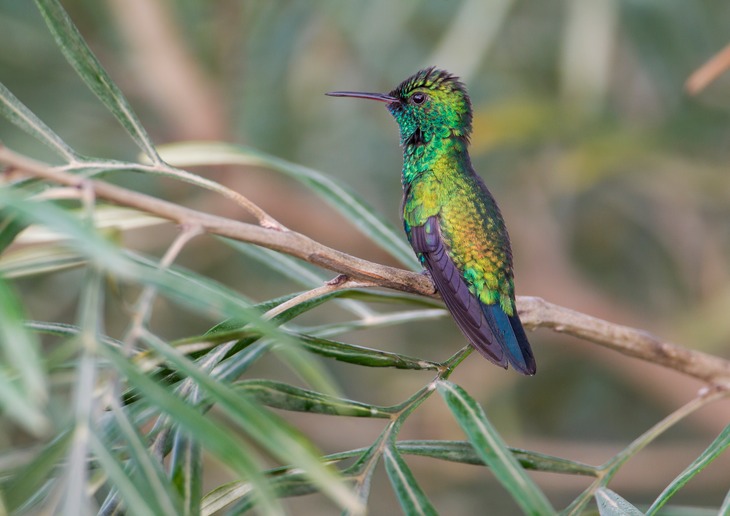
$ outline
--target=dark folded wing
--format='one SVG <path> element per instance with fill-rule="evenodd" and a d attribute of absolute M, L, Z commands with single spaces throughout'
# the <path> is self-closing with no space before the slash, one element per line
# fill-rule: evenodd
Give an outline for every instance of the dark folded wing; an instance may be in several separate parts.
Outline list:
<path fill-rule="evenodd" d="M 500 342 L 493 331 L 482 308 L 482 303 L 472 295 L 460 272 L 448 254 L 441 235 L 436 217 L 430 217 L 424 225 L 409 227 L 409 239 L 415 252 L 421 256 L 424 264 L 430 273 L 434 283 L 452 316 L 461 330 L 470 342 L 485 358 L 498 365 L 507 368 L 507 361 Z"/>

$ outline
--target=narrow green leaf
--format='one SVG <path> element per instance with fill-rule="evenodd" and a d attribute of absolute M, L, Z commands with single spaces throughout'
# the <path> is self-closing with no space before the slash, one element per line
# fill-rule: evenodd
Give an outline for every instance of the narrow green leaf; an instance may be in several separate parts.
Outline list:
<path fill-rule="evenodd" d="M 222 409 L 243 429 L 262 446 L 275 456 L 285 462 L 295 464 L 307 473 L 313 482 L 328 495 L 342 506 L 357 511 L 361 510 L 360 506 L 333 470 L 323 465 L 317 453 L 300 432 L 281 419 L 266 411 L 240 395 L 227 385 L 215 381 L 209 376 L 203 373 L 185 357 L 179 354 L 176 350 L 160 340 L 148 335 L 145 341 L 173 365 L 195 381 L 206 395 Z"/>
<path fill-rule="evenodd" d="M 28 226 L 29 219 L 9 207 L 6 212 L 13 215 L 8 217 L 18 222 L 23 221 L 20 225 L 24 230 L 13 242 L 20 244 L 34 244 L 9 251 L 0 256 L 0 272 L 8 277 L 17 277 L 56 271 L 74 266 L 84 262 L 83 258 L 64 245 L 70 238 L 69 234 L 38 224 Z M 93 223 L 98 232 L 106 237 L 116 238 L 119 232 L 154 225 L 163 222 L 160 218 L 148 216 L 136 210 L 102 206 L 95 207 Z M 56 206 L 74 220 L 80 220 L 86 218 L 82 209 L 66 209 Z M 54 202 L 26 201 L 27 203 L 36 202 L 40 205 L 47 204 L 53 206 Z"/>
<path fill-rule="evenodd" d="M 226 238 L 220 238 L 218 239 L 237 251 L 248 256 L 265 265 L 280 274 L 290 279 L 307 288 L 313 288 L 321 285 L 327 278 L 320 272 L 309 266 L 305 263 L 288 255 L 254 245 Z"/>
<path fill-rule="evenodd" d="M 87 263 L 86 259 L 67 247 L 59 245 L 48 245 L 46 246 L 32 246 L 4 253 L 0 257 L 0 275 L 8 279 L 32 276 L 64 270 L 80 266 Z"/>
<path fill-rule="evenodd" d="M 243 442 L 234 438 L 233 434 L 213 421 L 206 415 L 201 413 L 141 372 L 125 357 L 116 349 L 104 346 L 103 353 L 125 377 L 131 386 L 135 387 L 147 400 L 160 410 L 169 415 L 182 428 L 188 431 L 203 446 L 222 462 L 251 482 L 254 488 L 260 508 L 267 514 L 281 514 L 282 508 L 276 499 L 271 487 L 261 473 L 262 464 L 256 461 L 257 453 Z"/>
<path fill-rule="evenodd" d="M 443 308 L 444 304 L 440 299 L 393 291 L 379 291 L 358 289 L 344 291 L 344 297 L 351 299 L 382 303 L 415 305 L 430 308 Z"/>
<path fill-rule="evenodd" d="M 146 270 L 165 275 L 175 284 L 185 284 L 196 289 L 204 300 L 204 304 L 210 303 L 213 296 L 221 296 L 236 303 L 238 307 L 232 310 L 236 312 L 245 311 L 238 319 L 242 324 L 250 324 L 253 316 L 258 319 L 263 312 L 260 308 L 252 305 L 252 301 L 244 295 L 232 289 L 220 282 L 216 281 L 184 267 L 174 265 L 161 272 L 158 261 L 134 252 L 125 251 L 124 256 L 133 262 L 143 266 Z M 160 285 L 166 292 L 168 288 L 164 285 Z"/>
<path fill-rule="evenodd" d="M 218 487 L 204 497 L 201 507 L 202 516 L 216 514 L 221 510 L 235 503 L 227 512 L 227 514 L 242 514 L 255 507 L 255 499 L 251 484 L 243 482 L 232 482 Z M 288 497 L 312 494 L 318 491 L 317 486 L 304 474 L 300 471 L 287 470 L 284 474 L 271 473 L 270 480 L 278 497 Z"/>
<path fill-rule="evenodd" d="M 122 466 L 107 447 L 102 442 L 94 432 L 89 434 L 89 444 L 94 456 L 110 479 L 116 490 L 120 493 L 126 504 L 126 510 L 129 514 L 154 516 L 158 513 L 152 499 L 134 483 Z"/>
<path fill-rule="evenodd" d="M 33 460 L 20 470 L 13 472 L 13 476 L 3 488 L 3 494 L 5 498 L 6 507 L 11 514 L 21 507 L 39 491 L 42 487 L 57 470 L 58 464 L 66 454 L 71 441 L 72 433 L 68 427 L 58 432 L 57 436 L 43 447 Z M 60 480 L 57 478 L 49 481 L 55 483 Z M 35 503 L 40 503 L 44 500 L 35 500 Z"/>
<path fill-rule="evenodd" d="M 281 324 L 288 322 L 305 313 L 331 300 L 337 299 L 346 295 L 346 290 L 338 290 L 313 297 L 289 307 L 288 309 L 281 313 L 274 319 L 277 323 Z M 278 306 L 279 302 L 284 302 L 302 293 L 297 292 L 263 304 L 275 303 L 271 308 Z"/>
<path fill-rule="evenodd" d="M 357 498 L 363 506 L 367 506 L 368 499 L 371 491 L 372 481 L 378 460 L 382 454 L 378 448 L 383 441 L 385 433 L 384 430 L 375 442 L 360 455 L 354 464 L 345 470 L 345 474 L 352 474 L 356 481 L 354 486 L 355 488 L 355 494 Z M 350 516 L 352 513 L 343 513 L 343 516 Z"/>
<path fill-rule="evenodd" d="M 6 414 L 33 435 L 40 436 L 48 432 L 50 424 L 45 414 L 45 409 L 48 397 L 45 373 L 41 358 L 39 344 L 33 333 L 27 332 L 20 302 L 5 281 L 0 277 L 0 337 L 0 354 L 3 366 L 0 370 L 0 405 Z"/>
<path fill-rule="evenodd" d="M 121 278 L 156 286 L 162 294 L 188 306 L 194 307 L 199 313 L 220 314 L 246 319 L 249 324 L 266 336 L 273 338 L 281 347 L 278 353 L 288 361 L 288 365 L 319 390 L 334 394 L 338 392 L 322 366 L 304 353 L 295 351 L 299 343 L 293 336 L 280 330 L 275 322 L 263 320 L 259 311 L 243 301 L 240 295 L 211 280 L 192 273 L 181 274 L 174 268 L 159 269 L 158 264 L 147 261 L 130 253 L 120 253 L 118 248 L 98 234 L 95 230 L 52 203 L 31 201 L 0 188 L 0 206 L 4 203 L 8 209 L 12 210 L 24 219 L 40 223 L 70 238 L 69 244 L 94 261 L 97 265 Z"/>
<path fill-rule="evenodd" d="M 335 335 L 350 331 L 371 328 L 391 326 L 411 322 L 437 319 L 445 317 L 448 313 L 445 309 L 427 309 L 425 310 L 417 310 L 401 311 L 393 313 L 376 315 L 363 319 L 352 321 L 301 328 L 300 331 L 306 333 L 316 335 L 321 337 Z"/>
<path fill-rule="evenodd" d="M 239 377 L 242 374 L 255 362 L 269 351 L 271 344 L 271 340 L 264 340 L 252 344 L 223 361 L 211 371 L 211 376 L 223 381 L 229 381 Z"/>
<path fill-rule="evenodd" d="M 0 324 L 0 345 L 6 364 L 13 367 L 29 397 L 29 401 L 42 406 L 48 398 L 48 392 L 45 379 L 45 373 L 41 361 L 39 344 L 33 334 L 27 332 L 20 302 L 8 284 L 0 276 L 0 312 L 2 316 L 2 324 Z"/>
<path fill-rule="evenodd" d="M 694 461 L 667 486 L 646 512 L 647 516 L 654 514 L 678 491 L 692 479 L 696 475 L 712 462 L 723 452 L 730 446 L 730 425 L 728 425 L 701 455 L 697 457 Z"/>
<path fill-rule="evenodd" d="M 95 205 L 93 216 L 93 226 L 104 233 L 121 232 L 164 224 L 170 221 L 144 213 L 138 210 L 116 206 L 104 205 Z M 57 242 L 65 240 L 65 235 L 50 230 L 41 226 L 30 226 L 16 239 L 16 243 L 33 244 L 51 242 Z M 84 209 L 66 209 L 67 213 L 80 218 L 85 217 Z"/>
<path fill-rule="evenodd" d="M 474 399 L 459 386 L 447 381 L 438 381 L 436 387 L 467 437 L 486 464 L 491 468 L 495 476 L 510 493 L 518 505 L 528 514 L 550 515 L 556 513 L 544 494 L 526 473 L 509 450 L 504 442 L 488 420 L 483 410 Z"/>
<path fill-rule="evenodd" d="M 333 375 L 322 364 L 317 358 L 305 352 L 299 344 L 298 340 L 294 340 L 295 345 L 281 344 L 275 341 L 272 347 L 272 351 L 290 367 L 302 380 L 306 382 L 315 389 L 337 397 L 341 392 Z"/>
<path fill-rule="evenodd" d="M 185 511 L 177 513 L 191 516 L 200 513 L 202 481 L 203 470 L 201 449 L 188 432 L 177 429 L 173 439 L 170 467 L 172 481 L 183 499 Z"/>
<path fill-rule="evenodd" d="M 721 516 L 726 516 L 730 515 L 730 492 L 729 490 L 724 499 L 719 512 L 718 514 Z"/>
<path fill-rule="evenodd" d="M 27 223 L 8 210 L 0 210 L 0 255 L 12 244 L 17 236 L 27 227 Z"/>
<path fill-rule="evenodd" d="M 232 482 L 219 486 L 209 493 L 204 496 L 201 505 L 201 516 L 209 516 L 215 514 L 221 514 L 220 511 L 237 502 L 236 506 L 227 511 L 226 514 L 243 514 L 252 509 L 255 505 L 255 501 L 253 496 L 252 485 L 245 482 Z"/>
<path fill-rule="evenodd" d="M 175 428 L 171 447 L 170 476 L 179 493 L 183 499 L 185 516 L 190 516 L 200 514 L 200 506 L 202 494 L 203 474 L 203 460 L 201 447 L 190 433 L 183 429 Z M 201 402 L 200 390 L 193 380 L 188 378 L 176 389 L 176 393 L 195 406 L 199 406 Z M 208 372 L 217 365 L 232 347 L 232 343 L 218 348 L 197 361 L 202 370 Z"/>
<path fill-rule="evenodd" d="M 348 190 L 327 176 L 313 169 L 278 158 L 248 147 L 216 142 L 188 142 L 161 146 L 160 151 L 169 162 L 181 166 L 192 166 L 222 164 L 234 164 L 264 167 L 283 173 L 299 181 L 316 192 L 382 248 L 398 259 L 401 263 L 416 271 L 421 269 L 412 250 L 401 235 L 371 207 L 366 204 L 361 197 Z"/>
<path fill-rule="evenodd" d="M 240 337 L 254 336 L 251 332 L 248 321 L 240 317 L 233 317 L 217 324 L 205 333 L 205 337 L 209 337 L 213 334 L 217 340 L 221 338 L 227 338 L 226 335 L 230 335 L 234 337 L 236 333 L 240 333 Z M 286 323 L 306 312 L 337 296 L 340 291 L 337 291 L 321 296 L 314 297 L 302 303 L 297 303 L 270 320 L 278 325 Z M 276 307 L 296 297 L 301 292 L 294 292 L 277 298 L 268 300 L 254 305 L 254 309 L 263 314 Z"/>
<path fill-rule="evenodd" d="M 92 52 L 58 0 L 36 0 L 37 5 L 54 39 L 68 61 L 86 85 L 90 88 L 117 119 L 135 142 L 154 163 L 162 162 L 152 141 L 121 91 L 111 79 Z"/>
<path fill-rule="evenodd" d="M 80 334 L 80 328 L 76 325 L 55 322 L 33 321 L 26 322 L 26 327 L 36 332 L 49 335 L 53 335 L 57 337 L 74 337 Z M 107 336 L 99 335 L 99 342 L 113 347 L 122 348 L 122 342 Z M 48 354 L 44 359 L 48 360 Z"/>
<path fill-rule="evenodd" d="M 395 442 L 396 449 L 403 455 L 415 455 L 454 462 L 475 465 L 486 465 L 469 441 L 417 440 L 404 440 Z M 598 477 L 598 468 L 581 463 L 536 452 L 510 448 L 510 450 L 525 469 L 558 473 Z M 335 462 L 361 456 L 370 448 L 358 448 L 325 456 L 325 460 Z"/>
<path fill-rule="evenodd" d="M 107 269 L 129 276 L 133 270 L 129 265 L 129 261 L 119 254 L 117 247 L 102 237 L 92 228 L 76 216 L 69 214 L 69 212 L 50 202 L 30 200 L 24 195 L 13 189 L 0 189 L 0 205 L 4 206 L 8 212 L 17 217 L 23 222 L 31 222 L 44 225 L 68 239 L 71 246 L 76 247 L 85 256 L 92 257 Z"/>
<path fill-rule="evenodd" d="M 610 489 L 601 487 L 597 490 L 595 495 L 600 515 L 603 516 L 643 516 L 643 513 L 622 497 Z"/>
<path fill-rule="evenodd" d="M 54 150 L 67 161 L 76 161 L 82 158 L 50 128 L 29 109 L 4 85 L 0 82 L 0 114 L 22 130 L 34 137 Z"/>
<path fill-rule="evenodd" d="M 87 270 L 86 276 L 78 308 L 77 323 L 80 329 L 78 341 L 81 354 L 76 362 L 72 414 L 74 428 L 72 441 L 64 471 L 66 482 L 62 511 L 66 514 L 85 514 L 91 509 L 92 505 L 88 490 L 89 436 L 91 432 L 92 418 L 96 404 L 95 386 L 98 375 L 98 334 L 102 323 L 103 299 L 103 287 L 100 270 L 93 267 Z"/>
<path fill-rule="evenodd" d="M 278 327 L 283 321 L 280 317 L 273 320 L 261 319 L 262 311 L 260 306 L 246 306 L 236 310 L 236 317 L 218 325 L 208 332 L 217 332 L 240 325 L 240 327 L 248 325 L 260 331 L 263 336 L 272 337 L 277 345 L 273 349 L 300 377 L 314 387 L 330 394 L 337 394 L 339 390 L 331 376 L 316 360 L 302 352 L 298 340 L 288 332 L 281 331 Z M 223 293 L 228 299 L 236 299 L 236 304 L 241 306 L 240 295 L 217 282 L 193 272 L 176 267 L 171 267 L 159 272 L 155 263 L 138 256 L 129 254 L 133 259 L 154 269 L 155 274 L 161 273 L 166 276 L 171 276 L 180 280 L 173 283 L 158 284 L 162 294 L 166 291 L 179 297 L 178 289 L 183 288 L 188 292 L 178 299 L 187 303 L 194 302 L 203 309 L 211 309 L 211 301 L 204 299 L 206 291 L 216 297 Z M 292 317 L 324 302 L 329 297 L 321 296 L 320 298 L 308 300 L 287 310 L 287 317 Z M 169 287 L 175 287 L 169 292 Z"/>
<path fill-rule="evenodd" d="M 328 279 L 325 275 L 303 262 L 288 255 L 250 244 L 229 239 L 220 238 L 231 247 L 265 265 L 285 277 L 307 288 L 315 288 L 322 285 Z M 338 300 L 339 304 L 353 313 L 361 317 L 371 316 L 374 312 L 362 303 L 352 300 Z"/>
<path fill-rule="evenodd" d="M 437 512 L 417 482 L 413 474 L 395 448 L 387 445 L 383 452 L 383 457 L 386 471 L 401 506 L 405 514 L 412 515 L 437 515 Z"/>
<path fill-rule="evenodd" d="M 152 502 L 157 514 L 181 514 L 181 502 L 177 494 L 168 481 L 159 463 L 151 453 L 142 437 L 128 418 L 127 414 L 116 401 L 111 404 L 116 424 L 126 443 L 124 447 L 127 457 L 127 463 L 124 467 L 128 471 L 128 475 L 133 476 L 135 482 Z"/>
<path fill-rule="evenodd" d="M 276 408 L 285 410 L 342 416 L 388 418 L 392 414 L 386 409 L 380 407 L 359 402 L 327 395 L 278 382 L 267 380 L 245 380 L 235 384 L 235 388 L 243 392 L 260 403 Z"/>
<path fill-rule="evenodd" d="M 435 363 L 395 353 L 377 350 L 361 346 L 300 334 L 299 337 L 305 348 L 314 353 L 344 362 L 371 367 L 393 367 L 399 369 L 430 370 L 436 370 L 439 366 Z"/>
<path fill-rule="evenodd" d="M 400 441 L 396 443 L 398 451 L 403 454 L 409 454 L 422 456 L 454 462 L 477 465 L 486 465 L 481 456 L 469 441 L 416 440 L 414 441 Z M 525 469 L 558 473 L 592 476 L 597 476 L 597 468 L 582 463 L 531 451 L 510 448 L 511 452 Z"/>

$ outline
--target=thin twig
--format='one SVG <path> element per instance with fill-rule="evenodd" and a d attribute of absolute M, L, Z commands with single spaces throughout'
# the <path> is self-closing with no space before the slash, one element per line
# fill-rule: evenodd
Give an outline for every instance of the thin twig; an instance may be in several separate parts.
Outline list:
<path fill-rule="evenodd" d="M 428 296 L 436 296 L 432 281 L 424 275 L 367 261 L 330 248 L 294 231 L 278 231 L 197 211 L 101 181 L 94 180 L 90 182 L 97 197 L 164 218 L 182 225 L 199 227 L 206 232 L 257 245 L 288 254 L 313 264 L 339 273 L 366 286 L 375 286 Z M 662 340 L 642 330 L 615 324 L 552 304 L 540 298 L 520 296 L 516 302 L 524 325 L 531 329 L 542 327 L 581 338 L 611 348 L 624 354 L 658 364 L 715 385 L 730 389 L 730 362 L 719 357 L 681 347 Z M 37 177 L 68 186 L 78 186 L 85 179 L 14 152 L 4 147 L 0 147 L 0 162 Z"/>
<path fill-rule="evenodd" d="M 424 295 L 431 295 L 435 293 L 432 282 L 425 276 L 359 259 L 323 245 L 299 233 L 292 231 L 278 231 L 197 211 L 144 194 L 96 180 L 91 180 L 96 196 L 123 206 L 137 209 L 183 225 L 198 225 L 206 232 L 258 245 L 295 256 L 308 262 L 356 279 L 374 283 L 382 287 Z M 88 180 L 16 153 L 5 147 L 0 147 L 0 161 L 34 176 L 46 179 L 56 183 L 73 186 Z"/>
<path fill-rule="evenodd" d="M 135 343 L 139 337 L 140 332 L 148 320 L 151 308 L 157 293 L 157 286 L 150 285 L 144 288 L 137 301 L 131 318 L 131 322 L 129 327 L 125 333 L 123 340 L 124 345 L 123 352 L 128 355 L 132 350 Z M 195 237 L 203 233 L 203 229 L 198 226 L 184 226 L 182 231 L 178 235 L 165 253 L 160 262 L 159 269 L 164 270 L 169 268 L 187 243 Z"/>
<path fill-rule="evenodd" d="M 263 314 L 262 318 L 266 320 L 270 320 L 293 307 L 301 304 L 305 302 L 339 290 L 373 287 L 378 287 L 376 283 L 352 280 L 343 275 L 340 275 L 321 286 L 302 293 L 274 307 Z"/>
<path fill-rule="evenodd" d="M 181 181 L 208 189 L 221 195 L 242 207 L 254 217 L 263 228 L 285 231 L 286 227 L 245 196 L 234 190 L 209 179 L 193 174 L 185 170 L 163 163 L 146 164 L 117 161 L 86 161 L 75 161 L 64 166 L 57 167 L 58 170 L 73 172 L 82 172 L 91 169 L 97 169 L 105 171 L 114 170 L 136 170 L 149 173 L 171 176 Z"/>
<path fill-rule="evenodd" d="M 705 89 L 708 85 L 719 77 L 723 73 L 730 69 L 730 44 L 713 56 L 699 68 L 692 73 L 685 83 L 685 88 L 689 94 L 694 95 Z"/>

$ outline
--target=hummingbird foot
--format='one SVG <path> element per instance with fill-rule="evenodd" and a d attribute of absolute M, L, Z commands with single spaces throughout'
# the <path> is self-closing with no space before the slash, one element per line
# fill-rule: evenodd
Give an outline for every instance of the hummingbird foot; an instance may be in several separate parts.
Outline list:
<path fill-rule="evenodd" d="M 430 271 L 427 269 L 423 269 L 420 273 L 420 275 L 425 276 L 432 284 L 433 289 L 434 293 L 438 293 L 438 288 L 437 288 L 432 275 Z"/>

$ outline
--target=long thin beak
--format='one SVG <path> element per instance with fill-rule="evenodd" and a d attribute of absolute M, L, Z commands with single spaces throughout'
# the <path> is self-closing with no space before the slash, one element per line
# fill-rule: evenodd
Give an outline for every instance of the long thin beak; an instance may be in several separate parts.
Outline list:
<path fill-rule="evenodd" d="M 335 92 L 329 92 L 325 94 L 329 96 L 342 97 L 348 97 L 368 99 L 374 100 L 386 103 L 391 103 L 396 102 L 399 100 L 392 96 L 386 94 L 378 93 L 357 92 L 343 91 L 339 91 Z"/>

